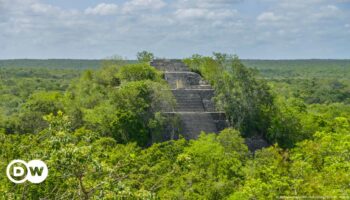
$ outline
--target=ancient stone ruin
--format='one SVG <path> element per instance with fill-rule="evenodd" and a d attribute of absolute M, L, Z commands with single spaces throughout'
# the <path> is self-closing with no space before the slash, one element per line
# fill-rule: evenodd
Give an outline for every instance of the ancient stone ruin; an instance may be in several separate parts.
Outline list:
<path fill-rule="evenodd" d="M 181 60 L 167 60 L 164 59 L 160 60 L 154 60 L 150 64 L 159 70 L 164 72 L 164 79 L 167 81 L 176 100 L 177 104 L 174 110 L 164 109 L 165 114 L 178 116 L 180 120 L 180 128 L 179 133 L 187 139 L 196 139 L 202 130 L 207 133 L 216 133 L 224 129 L 227 125 L 224 113 L 216 110 L 214 103 L 212 99 L 214 96 L 214 91 L 208 83 L 204 81 L 200 75 L 191 71 Z"/>

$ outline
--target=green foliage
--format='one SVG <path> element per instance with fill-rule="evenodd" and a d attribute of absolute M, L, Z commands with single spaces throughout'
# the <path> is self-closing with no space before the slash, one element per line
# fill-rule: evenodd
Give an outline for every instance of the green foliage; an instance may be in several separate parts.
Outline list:
<path fill-rule="evenodd" d="M 333 123 L 336 128 L 333 132 L 319 132 L 315 133 L 314 138 L 309 140 L 305 140 L 299 143 L 290 151 L 284 151 L 277 147 L 272 147 L 255 152 L 254 158 L 249 160 L 245 166 L 245 180 L 243 185 L 236 191 L 232 194 L 231 199 L 275 199 L 283 197 L 297 198 L 302 196 L 307 197 L 320 196 L 318 197 L 348 198 L 350 194 L 349 181 L 349 173 L 350 166 L 348 161 L 350 148 L 349 144 L 350 140 L 349 133 L 349 121 L 344 118 L 336 118 Z"/>
<path fill-rule="evenodd" d="M 195 55 L 191 58 L 183 60 L 185 63 L 189 65 L 191 69 L 200 71 L 204 78 L 209 81 L 214 88 L 216 93 L 215 100 L 218 109 L 225 111 L 227 117 L 230 123 L 230 125 L 241 130 L 245 135 L 266 134 L 269 126 L 271 113 L 272 113 L 273 98 L 270 93 L 268 85 L 262 80 L 256 77 L 255 72 L 245 67 L 236 56 L 231 56 L 224 54 L 214 53 L 214 58 Z"/>
<path fill-rule="evenodd" d="M 271 125 L 268 131 L 267 137 L 274 143 L 278 143 L 282 148 L 291 148 L 298 142 L 312 138 L 313 134 L 318 131 L 328 131 L 326 132 L 334 131 L 333 122 L 338 117 L 342 117 L 348 121 L 350 121 L 349 112 L 350 114 L 350 106 L 342 103 L 336 103 L 327 105 L 325 104 L 320 104 L 306 105 L 301 99 L 295 98 L 291 98 L 287 99 L 278 95 L 275 102 L 275 115 L 273 116 Z"/>
<path fill-rule="evenodd" d="M 82 72 L 66 66 L 62 69 L 57 67 L 68 63 L 53 62 L 52 67 L 42 68 L 52 61 L 28 61 L 28 65 L 40 65 L 40 68 L 11 66 L 27 61 L 6 61 L 11 67 L 0 67 L 0 170 L 5 173 L 7 164 L 14 159 L 32 160 L 40 159 L 46 162 L 49 168 L 49 177 L 42 184 L 13 184 L 5 176 L 0 176 L 0 199 L 251 199 L 308 198 L 321 197 L 346 200 L 350 195 L 350 153 L 350 108 L 348 99 L 349 75 L 348 61 L 241 61 L 227 54 L 214 53 L 213 57 L 194 56 L 186 61 L 193 71 L 199 72 L 215 87 L 217 104 L 228 113 L 232 125 L 247 133 L 263 133 L 274 146 L 249 153 L 239 130 L 225 129 L 218 134 L 204 133 L 196 140 L 187 141 L 183 139 L 160 142 L 161 135 L 165 133 L 164 125 L 170 123 L 161 112 L 161 107 L 174 106 L 174 100 L 159 72 L 147 64 L 129 64 L 122 60 L 114 58 L 102 63 L 102 69 Z M 264 75 L 264 80 L 241 63 L 255 67 Z"/>
<path fill-rule="evenodd" d="M 293 188 L 298 191 L 298 194 L 305 195 L 343 196 L 349 195 L 350 191 L 349 186 L 350 182 L 349 180 L 350 176 L 348 172 L 350 168 L 349 162 L 349 154 L 347 153 L 350 149 L 349 144 L 350 139 L 349 134 L 349 122 L 343 118 L 336 118 L 334 121 L 336 129 L 334 132 L 316 132 L 314 140 L 306 140 L 298 144 L 298 146 L 294 149 L 291 157 L 292 163 L 290 171 L 291 173 Z"/>
<path fill-rule="evenodd" d="M 302 98 L 305 102 L 310 104 L 319 103 L 330 103 L 341 102 L 349 104 L 350 95 L 349 91 L 350 83 L 350 64 L 349 60 L 243 60 L 242 62 L 247 66 L 259 70 L 262 75 L 276 85 L 276 90 L 281 94 L 285 95 L 285 97 L 291 97 Z"/>
<path fill-rule="evenodd" d="M 232 130 L 227 130 L 224 137 L 232 140 L 224 141 L 231 144 L 223 147 L 221 138 L 213 134 L 206 135 L 202 134 L 197 141 L 190 141 L 189 146 L 184 149 L 183 153 L 179 154 L 176 162 L 177 168 L 172 181 L 174 189 L 168 193 L 173 196 L 166 196 L 166 198 L 174 198 L 196 199 L 200 198 L 211 199 L 221 199 L 228 195 L 233 188 L 237 187 L 241 173 L 242 163 L 240 159 L 246 154 L 247 148 L 243 145 L 241 145 L 242 140 L 234 141 L 232 139 L 239 136 Z M 231 149 L 232 146 L 240 147 L 237 149 Z"/>
<path fill-rule="evenodd" d="M 18 115 L 14 115 L 15 117 L 7 121 L 6 130 L 7 133 L 37 133 L 47 127 L 47 123 L 43 120 L 43 116 L 52 113 L 56 113 L 60 110 L 63 110 L 62 96 L 63 95 L 59 92 L 50 91 L 52 92 L 36 92 L 31 95 L 26 102 L 21 105 Z"/>
<path fill-rule="evenodd" d="M 153 53 L 146 51 L 141 51 L 143 52 L 138 52 L 137 54 L 137 58 L 139 62 L 149 62 L 153 60 L 154 58 L 154 57 Z"/>
<path fill-rule="evenodd" d="M 6 68 L 10 69 L 17 68 L 21 68 L 22 72 L 19 73 L 28 75 L 32 72 L 29 72 L 25 69 L 29 69 L 34 70 L 38 68 L 43 69 L 48 69 L 52 70 L 59 69 L 59 70 L 66 69 L 72 70 L 73 69 L 86 69 L 99 68 L 101 65 L 101 60 L 96 60 L 88 59 L 90 60 L 72 59 L 45 59 L 41 60 L 37 59 L 14 59 L 10 60 L 0 60 L 0 68 Z"/>
<path fill-rule="evenodd" d="M 140 81 L 138 82 L 131 82 L 121 86 L 119 90 L 114 93 L 109 102 L 106 102 L 90 110 L 86 110 L 86 121 L 91 123 L 98 129 L 104 132 L 108 135 L 112 135 L 118 141 L 124 143 L 131 141 L 137 141 L 140 145 L 145 146 L 149 141 L 153 134 L 161 131 L 161 127 L 165 124 L 160 123 L 155 125 L 154 120 L 158 120 L 155 117 L 160 108 L 151 105 L 157 101 L 167 100 L 165 96 L 156 96 L 154 88 L 162 88 L 162 85 L 149 81 Z"/>
<path fill-rule="evenodd" d="M 305 103 L 310 104 L 319 104 L 338 103 L 342 102 L 343 103 L 349 104 L 350 100 L 350 80 L 333 79 L 325 78 L 301 79 L 296 79 L 286 78 L 288 79 L 275 80 L 274 79 L 272 83 L 276 86 L 276 90 L 282 95 L 286 97 L 293 97 L 302 99 Z"/>
<path fill-rule="evenodd" d="M 36 199 L 45 197 L 51 199 L 61 198 L 68 199 L 90 199 L 126 197 L 133 197 L 141 194 L 130 192 L 128 185 L 123 185 L 120 181 L 125 179 L 125 173 L 132 173 L 133 159 L 139 150 L 134 144 L 124 145 L 117 145 L 112 138 L 106 138 L 86 129 L 81 129 L 71 132 L 67 129 L 61 129 L 69 126 L 69 118 L 60 112 L 57 116 L 50 115 L 46 118 L 50 124 L 50 127 L 37 135 L 28 135 L 17 137 L 20 135 L 8 135 L 0 138 L 8 145 L 4 147 L 1 153 L 2 160 L 6 162 L 1 162 L 1 168 L 6 167 L 5 163 L 10 160 L 20 156 L 22 159 L 29 160 L 35 158 L 40 157 L 46 162 L 49 167 L 49 175 L 46 181 L 39 185 L 15 185 L 6 180 L 1 177 L 1 185 L 0 189 L 2 197 L 7 199 L 22 196 L 28 199 Z M 28 146 L 25 144 L 31 144 L 35 146 Z M 129 171 L 126 166 L 130 166 Z M 119 185 L 119 187 L 114 186 Z"/>
<path fill-rule="evenodd" d="M 290 188 L 288 182 L 289 181 L 288 174 L 288 164 L 286 158 L 287 154 L 284 153 L 281 149 L 274 147 L 270 147 L 256 152 L 253 158 L 248 160 L 243 170 L 244 172 L 244 178 L 245 180 L 238 190 L 234 191 L 231 195 L 229 199 L 277 199 L 285 194 L 288 194 Z"/>
<path fill-rule="evenodd" d="M 119 71 L 118 75 L 117 76 L 123 81 L 129 82 L 132 81 L 151 80 L 159 82 L 163 79 L 160 78 L 162 77 L 160 72 L 159 72 L 154 68 L 142 63 L 138 64 L 136 64 L 125 66 L 127 67 L 122 67 Z"/>
<path fill-rule="evenodd" d="M 275 107 L 276 109 L 273 117 L 272 118 L 271 124 L 268 130 L 267 138 L 273 143 L 278 143 L 282 147 L 286 148 L 290 148 L 294 146 L 294 144 L 305 139 L 310 138 L 312 133 L 307 132 L 303 127 L 303 117 L 307 115 L 306 105 L 302 101 L 298 99 L 285 99 L 281 97 L 277 97 L 275 101 Z"/>
<path fill-rule="evenodd" d="M 232 190 L 238 186 L 247 149 L 236 130 L 226 130 L 218 136 L 213 134 L 203 135 L 196 141 L 189 142 L 184 139 L 155 144 L 146 149 L 142 150 L 132 143 L 122 145 L 117 143 L 113 138 L 105 137 L 86 129 L 79 129 L 72 132 L 69 128 L 70 124 L 69 117 L 60 112 L 56 115 L 51 115 L 44 117 L 51 126 L 37 135 L 1 135 L 0 140 L 6 144 L 0 151 L 1 162 L 0 168 L 5 168 L 7 162 L 14 158 L 20 157 L 27 160 L 40 157 L 49 165 L 49 176 L 41 185 L 29 184 L 15 185 L 11 183 L 4 177 L 0 177 L 1 184 L 0 189 L 1 197 L 7 199 L 22 196 L 32 199 L 45 197 L 51 199 L 61 198 L 76 199 L 117 199 L 121 198 L 130 199 L 165 199 L 184 198 L 195 199 L 199 198 L 212 199 L 222 198 L 230 194 Z M 26 144 L 35 144 L 34 148 L 26 145 Z M 21 144 L 19 148 L 15 146 Z"/>
<path fill-rule="evenodd" d="M 0 123 L 0 129 L 4 129 L 6 133 L 36 133 L 45 128 L 47 124 L 42 118 L 43 115 L 55 112 L 63 107 L 60 101 L 61 95 L 68 87 L 71 80 L 79 75 L 79 71 L 75 69 L 63 68 L 51 68 L 35 67 L 25 66 L 27 67 L 12 66 L 12 64 L 18 64 L 18 62 L 25 64 L 33 64 L 38 62 L 30 62 L 13 60 L 9 63 L 5 61 L 0 61 L 0 66 L 1 63 L 10 64 L 0 68 L 0 110 L 2 110 L 3 116 L 2 123 Z"/>
<path fill-rule="evenodd" d="M 218 134 L 202 134 L 197 140 L 187 141 L 183 139 L 155 144 L 148 148 L 142 150 L 133 143 L 119 144 L 112 138 L 103 136 L 93 131 L 85 129 L 78 129 L 74 131 L 70 130 L 71 123 L 69 117 L 60 112 L 56 115 L 49 115 L 45 118 L 51 126 L 36 135 L 8 135 L 0 134 L 0 141 L 3 145 L 0 151 L 0 168 L 5 170 L 7 163 L 17 157 L 28 160 L 40 157 L 49 165 L 49 177 L 41 185 L 29 184 L 15 185 L 9 182 L 4 175 L 0 177 L 1 184 L 0 189 L 1 197 L 8 199 L 24 196 L 29 199 L 33 199 L 45 197 L 51 199 L 61 198 L 76 199 L 176 199 L 180 198 L 191 199 L 275 199 L 284 196 L 324 196 L 345 197 L 350 194 L 349 186 L 349 144 L 350 140 L 349 123 L 345 118 L 336 118 L 333 122 L 334 132 L 317 132 L 314 138 L 299 143 L 290 151 L 283 150 L 276 146 L 257 151 L 254 155 L 250 155 L 238 131 L 231 129 L 227 129 Z"/>
<path fill-rule="evenodd" d="M 311 79 L 316 78 L 327 79 L 329 78 L 341 80 L 349 80 L 350 78 L 349 69 L 350 71 L 350 60 L 323 60 L 311 59 L 309 60 L 241 60 L 245 65 L 249 67 L 258 69 L 264 77 L 271 79 L 283 79 L 287 78 L 298 79 Z"/>
<path fill-rule="evenodd" d="M 92 130 L 97 131 L 105 135 L 114 137 L 120 143 L 126 143 L 132 141 L 136 142 L 142 146 L 146 146 L 155 138 L 164 131 L 166 121 L 159 114 L 161 107 L 174 107 L 174 102 L 173 97 L 161 78 L 161 74 L 148 64 L 142 63 L 143 64 L 118 65 L 106 66 L 95 73 L 88 71 L 84 73 L 80 80 L 73 84 L 67 92 L 66 110 L 72 119 L 74 128 L 85 126 Z"/>
<path fill-rule="evenodd" d="M 338 116 L 344 116 L 344 113 L 349 113 L 347 105 L 338 105 L 344 111 L 342 115 L 339 113 L 330 114 L 332 105 L 325 105 L 323 111 L 318 111 L 314 109 L 317 103 L 321 104 L 337 102 L 348 103 L 350 82 L 341 73 L 347 71 L 348 61 L 326 61 L 320 64 L 319 61 L 312 62 L 310 61 L 292 61 L 288 62 L 276 61 L 259 61 L 245 60 L 241 62 L 238 58 L 227 54 L 214 53 L 213 57 L 203 57 L 199 55 L 195 55 L 183 61 L 194 71 L 198 72 L 214 87 L 216 94 L 214 99 L 219 110 L 225 111 L 227 117 L 231 126 L 239 129 L 244 135 L 248 136 L 256 134 L 262 134 L 271 143 L 277 143 L 284 148 L 291 148 L 298 142 L 312 137 L 313 133 L 319 130 L 330 131 L 325 127 L 331 127 L 327 124 Z M 245 67 L 242 62 L 251 67 L 255 67 L 268 77 L 269 83 L 257 76 L 256 71 Z M 325 77 L 326 73 L 334 73 L 345 78 L 339 79 Z M 304 72 L 310 76 L 304 77 Z M 331 69 L 329 66 L 335 66 Z M 320 74 L 319 71 L 325 72 Z"/>

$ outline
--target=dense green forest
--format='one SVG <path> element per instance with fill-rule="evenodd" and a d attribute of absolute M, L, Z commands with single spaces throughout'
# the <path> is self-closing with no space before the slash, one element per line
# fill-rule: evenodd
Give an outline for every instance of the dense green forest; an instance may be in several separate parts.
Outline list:
<path fill-rule="evenodd" d="M 66 59 L 48 59 L 44 60 L 36 59 L 12 59 L 10 60 L 0 60 L 0 67 L 5 68 L 14 68 L 12 67 L 19 68 L 36 68 L 65 69 L 95 69 L 100 68 L 103 62 L 100 60 L 88 60 Z"/>
<path fill-rule="evenodd" d="M 159 136 L 165 133 L 164 125 L 176 123 L 176 119 L 166 118 L 161 111 L 162 106 L 172 107 L 175 103 L 161 72 L 150 66 L 148 61 L 154 58 L 152 54 L 141 52 L 138 56 L 139 61 L 107 60 L 0 60 L 0 170 L 5 173 L 7 164 L 14 159 L 31 160 L 40 159 L 46 162 L 49 168 L 49 177 L 41 184 L 24 183 L 16 185 L 8 180 L 6 176 L 0 176 L 0 199 L 238 199 L 281 199 L 291 197 L 346 199 L 350 197 L 350 60 L 240 60 L 235 56 L 218 53 L 208 56 L 194 55 L 183 60 L 193 71 L 199 73 L 215 88 L 215 105 L 225 112 L 230 127 L 217 134 L 204 132 L 197 140 L 182 140 L 160 141 Z M 254 152 L 248 150 L 243 138 L 259 135 L 267 140 L 271 146 Z"/>

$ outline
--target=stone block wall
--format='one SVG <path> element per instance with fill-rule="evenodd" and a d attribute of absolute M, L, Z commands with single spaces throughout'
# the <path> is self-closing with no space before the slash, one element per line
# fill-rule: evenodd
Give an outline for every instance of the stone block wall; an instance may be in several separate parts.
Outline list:
<path fill-rule="evenodd" d="M 202 131 L 209 133 L 217 133 L 227 127 L 227 122 L 224 113 L 216 110 L 213 100 L 215 92 L 202 78 L 199 74 L 190 71 L 188 67 L 180 60 L 154 60 L 150 64 L 159 70 L 163 71 L 165 80 L 167 81 L 176 100 L 177 104 L 174 110 L 164 108 L 163 111 L 166 116 L 179 119 L 178 127 L 171 126 L 167 127 L 167 132 L 171 133 L 163 138 L 176 139 L 182 134 L 186 139 L 196 139 Z"/>

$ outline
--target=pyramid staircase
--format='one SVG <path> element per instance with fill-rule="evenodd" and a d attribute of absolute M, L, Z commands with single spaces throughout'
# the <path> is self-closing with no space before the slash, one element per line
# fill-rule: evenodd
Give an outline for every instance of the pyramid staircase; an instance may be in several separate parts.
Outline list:
<path fill-rule="evenodd" d="M 150 64 L 159 70 L 164 72 L 164 79 L 167 81 L 176 100 L 177 104 L 174 110 L 164 109 L 164 113 L 171 115 L 175 115 L 179 116 L 180 122 L 180 134 L 184 136 L 187 139 L 196 139 L 202 131 L 209 133 L 217 133 L 226 127 L 226 121 L 224 113 L 216 111 L 212 98 L 214 97 L 214 91 L 209 84 L 205 82 L 199 74 L 190 71 L 190 69 L 180 60 L 171 60 L 161 59 L 152 61 Z"/>

